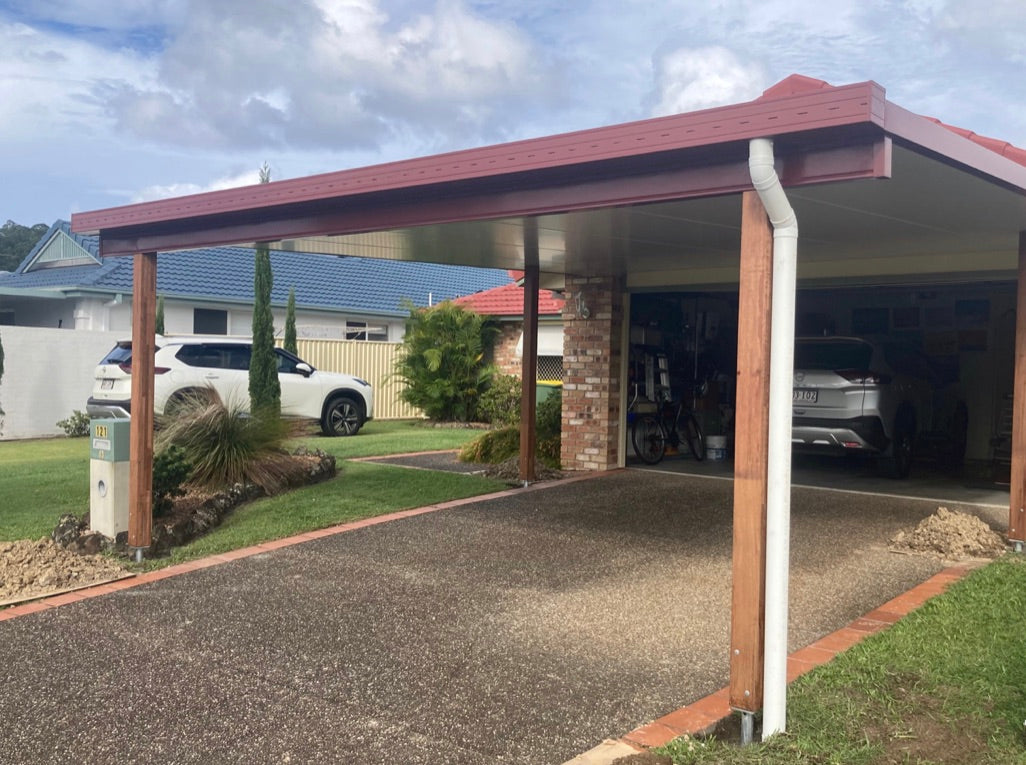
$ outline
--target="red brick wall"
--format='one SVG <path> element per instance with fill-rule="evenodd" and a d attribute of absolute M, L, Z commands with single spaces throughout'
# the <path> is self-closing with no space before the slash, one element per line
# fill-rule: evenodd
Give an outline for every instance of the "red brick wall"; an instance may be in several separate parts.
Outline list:
<path fill-rule="evenodd" d="M 622 353 L 623 287 L 619 280 L 608 277 L 578 277 L 566 276 L 566 303 L 564 309 L 564 370 L 561 461 L 564 468 L 572 470 L 603 470 L 616 468 L 619 437 L 621 357 Z M 589 319 L 578 315 L 578 294 L 589 312 Z"/>
<path fill-rule="evenodd" d="M 502 322 L 501 331 L 494 345 L 494 362 L 504 374 L 521 376 L 522 360 L 516 353 L 516 347 L 523 330 L 523 321 Z"/>

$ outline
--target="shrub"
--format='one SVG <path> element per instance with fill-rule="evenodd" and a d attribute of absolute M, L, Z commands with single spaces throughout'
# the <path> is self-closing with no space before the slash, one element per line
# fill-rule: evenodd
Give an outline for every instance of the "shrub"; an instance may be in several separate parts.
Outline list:
<path fill-rule="evenodd" d="M 459 455 L 461 461 L 485 463 L 491 464 L 498 463 L 518 454 L 519 450 L 520 437 L 519 426 L 508 426 L 499 429 L 485 432 L 463 446 Z"/>
<path fill-rule="evenodd" d="M 506 426 L 519 424 L 520 418 L 521 392 L 521 383 L 520 378 L 514 375 L 497 374 L 493 376 L 490 386 L 481 395 L 477 406 L 478 415 L 482 421 L 498 426 Z"/>
<path fill-rule="evenodd" d="M 411 311 L 406 326 L 402 352 L 396 362 L 395 375 L 405 386 L 400 395 L 404 401 L 421 409 L 430 419 L 446 421 L 469 421 L 475 417 L 480 396 L 487 388 L 495 372 L 494 366 L 485 362 L 486 351 L 492 347 L 497 328 L 477 313 L 447 301 L 430 308 L 418 309 L 408 302 L 404 306 Z"/>
<path fill-rule="evenodd" d="M 536 407 L 536 418 L 539 442 L 543 439 L 559 438 L 561 433 L 562 415 L 561 387 L 551 391 L 546 399 L 539 402 Z"/>
<path fill-rule="evenodd" d="M 152 486 L 152 513 L 154 517 L 160 517 L 167 514 L 173 507 L 174 498 L 183 496 L 185 492 L 183 485 L 188 479 L 192 471 L 192 465 L 188 460 L 183 449 L 174 445 L 170 445 L 155 455 L 153 463 Z"/>
<path fill-rule="evenodd" d="M 69 437 L 87 437 L 90 432 L 90 417 L 85 413 L 79 410 L 74 410 L 72 414 L 67 418 L 56 422 L 56 425 L 64 430 L 65 434 Z"/>
<path fill-rule="evenodd" d="M 536 458 L 546 466 L 559 469 L 560 465 L 561 439 L 561 392 L 555 389 L 548 397 L 537 405 L 536 412 L 537 431 Z M 465 445 L 458 456 L 461 461 L 478 462 L 492 464 L 502 462 L 518 454 L 520 447 L 520 433 L 518 424 L 505 427 L 484 433 Z"/>
<path fill-rule="evenodd" d="M 163 421 L 157 440 L 157 448 L 164 449 L 171 445 L 180 447 L 186 459 L 192 466 L 190 481 L 203 487 L 220 488 L 238 483 L 254 483 L 269 494 L 276 493 L 286 485 L 291 474 L 292 459 L 280 449 L 287 434 L 287 427 L 279 418 L 251 415 L 236 403 L 224 404 L 212 391 L 203 391 L 197 394 L 184 397 L 174 417 Z"/>

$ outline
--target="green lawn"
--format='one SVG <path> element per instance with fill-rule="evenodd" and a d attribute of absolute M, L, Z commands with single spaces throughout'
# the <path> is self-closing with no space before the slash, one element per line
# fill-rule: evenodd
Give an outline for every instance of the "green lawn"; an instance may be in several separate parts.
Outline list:
<path fill-rule="evenodd" d="M 61 513 L 83 514 L 89 507 L 89 448 L 87 438 L 0 442 L 0 540 L 35 539 L 50 535 Z"/>
<path fill-rule="evenodd" d="M 458 476 L 375 465 L 342 464 L 348 458 L 456 448 L 481 432 L 462 428 L 434 428 L 420 421 L 372 421 L 354 438 L 307 437 L 293 441 L 291 447 L 303 445 L 333 454 L 340 460 L 340 477 L 334 481 L 250 504 L 237 510 L 219 530 L 183 549 L 179 554 L 193 557 L 354 519 L 437 502 L 445 499 L 475 495 L 502 488 L 503 484 L 475 476 Z M 35 539 L 49 535 L 62 513 L 81 515 L 89 509 L 89 439 L 55 439 L 0 442 L 0 540 Z"/>
<path fill-rule="evenodd" d="M 860 764 L 884 765 L 902 763 L 1026 763 L 1026 653 L 1023 636 L 1026 631 L 1026 560 L 1020 555 L 1010 555 L 968 576 L 889 629 L 870 638 L 799 679 L 789 689 L 788 732 L 765 743 L 742 748 L 726 743 L 677 740 L 665 749 L 676 763 L 713 763 L 729 765 Z"/>
<path fill-rule="evenodd" d="M 294 440 L 296 445 L 304 445 L 311 449 L 319 449 L 343 459 L 424 451 L 430 451 L 460 448 L 463 444 L 479 435 L 482 431 L 458 427 L 436 427 L 425 421 L 415 420 L 400 420 L 380 421 L 374 420 L 364 426 L 356 437 L 342 438 L 325 437 L 317 435 Z"/>
<path fill-rule="evenodd" d="M 392 466 L 350 462 L 342 465 L 339 477 L 328 482 L 296 490 L 283 495 L 258 500 L 240 507 L 227 517 L 221 525 L 192 543 L 174 550 L 170 561 L 156 561 L 158 565 L 201 557 L 344 522 L 481 494 L 506 488 L 502 482 L 477 476 L 408 469 Z"/>

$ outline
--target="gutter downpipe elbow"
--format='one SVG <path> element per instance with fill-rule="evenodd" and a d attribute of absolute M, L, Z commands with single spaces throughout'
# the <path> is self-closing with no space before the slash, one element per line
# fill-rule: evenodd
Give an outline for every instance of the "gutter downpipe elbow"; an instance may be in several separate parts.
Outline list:
<path fill-rule="evenodd" d="M 774 228 L 773 252 L 769 400 L 769 452 L 767 456 L 767 497 L 764 690 L 762 740 L 785 730 L 786 718 L 791 459 L 791 438 L 796 275 L 798 229 L 796 218 L 775 170 L 773 144 L 770 139 L 753 139 L 750 143 L 749 167 L 752 181 Z"/>

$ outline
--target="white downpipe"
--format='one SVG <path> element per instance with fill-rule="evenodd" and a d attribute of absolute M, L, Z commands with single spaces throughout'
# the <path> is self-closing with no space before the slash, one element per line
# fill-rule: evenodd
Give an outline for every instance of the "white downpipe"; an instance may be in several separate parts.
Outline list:
<path fill-rule="evenodd" d="M 792 399 L 797 246 L 798 228 L 796 218 L 774 168 L 773 142 L 768 139 L 755 139 L 750 142 L 750 170 L 752 181 L 774 228 L 769 401 L 769 430 L 767 478 L 766 601 L 765 624 L 764 697 L 762 735 L 763 740 L 786 729 L 786 718 L 790 508 Z"/>

